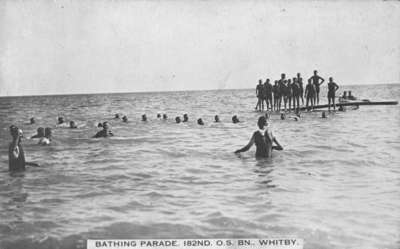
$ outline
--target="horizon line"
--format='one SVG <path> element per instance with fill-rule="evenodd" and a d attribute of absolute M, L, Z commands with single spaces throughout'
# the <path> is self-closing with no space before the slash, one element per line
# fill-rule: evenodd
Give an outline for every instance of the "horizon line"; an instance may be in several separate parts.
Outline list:
<path fill-rule="evenodd" d="M 143 93 L 153 93 L 174 92 L 186 92 L 207 91 L 215 91 L 236 90 L 249 90 L 254 88 L 225 88 L 223 89 L 203 89 L 181 90 L 175 90 L 153 91 L 126 91 L 104 92 L 99 92 L 77 93 L 51 93 L 45 94 L 23 95 L 0 95 L 0 98 L 19 97 L 32 97 L 53 96 L 61 96 L 82 95 L 96 95 L 117 94 L 122 94 Z M 369 83 L 359 84 L 361 83 L 355 84 L 345 84 L 341 86 L 356 86 L 365 85 L 369 86 L 374 85 L 391 85 L 400 84 L 400 82 L 394 82 L 392 83 Z"/>

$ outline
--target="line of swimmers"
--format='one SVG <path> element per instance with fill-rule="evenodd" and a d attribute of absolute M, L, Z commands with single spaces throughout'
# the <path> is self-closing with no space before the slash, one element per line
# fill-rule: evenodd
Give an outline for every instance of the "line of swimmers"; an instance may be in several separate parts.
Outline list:
<path fill-rule="evenodd" d="M 49 127 L 44 128 L 40 126 L 37 130 L 37 134 L 33 135 L 30 139 L 39 138 L 38 144 L 43 145 L 49 145 L 52 139 L 52 129 Z M 96 138 L 113 136 L 113 133 L 111 132 L 109 123 L 107 121 L 98 123 L 97 127 L 103 129 L 97 133 L 92 137 Z M 78 125 L 73 121 L 69 121 L 69 124 L 65 121 L 63 117 L 58 117 L 56 127 L 64 127 L 74 129 L 78 128 Z M 184 123 L 189 121 L 189 117 L 188 114 L 184 114 L 182 119 L 178 115 L 175 119 L 175 122 L 179 124 L 180 123 Z M 160 119 L 167 120 L 168 118 L 167 114 L 157 114 L 157 118 Z M 236 124 L 240 122 L 236 114 L 232 118 L 232 123 Z M 196 120 L 198 125 L 203 125 L 205 124 L 202 118 L 200 118 Z M 214 123 L 219 123 L 220 119 L 218 115 L 214 115 Z M 142 114 L 142 121 L 144 122 L 148 121 L 146 114 Z M 125 114 L 122 118 L 122 122 L 128 122 L 128 118 Z M 35 124 L 35 120 L 33 116 L 30 120 L 30 124 Z M 121 119 L 118 113 L 114 115 L 114 119 Z"/>
<path fill-rule="evenodd" d="M 270 157 L 273 149 L 278 150 L 282 150 L 282 147 L 272 133 L 268 126 L 267 120 L 270 118 L 268 112 L 266 115 L 259 118 L 258 123 L 259 130 L 253 133 L 253 135 L 250 141 L 246 146 L 239 150 L 235 151 L 235 153 L 246 152 L 254 143 L 256 146 L 256 157 Z M 26 166 L 40 167 L 39 164 L 31 162 L 26 162 L 25 155 L 21 141 L 23 137 L 23 131 L 15 125 L 11 125 L 9 128 L 12 141 L 9 146 L 9 151 L 8 155 L 9 159 L 9 171 L 13 172 L 26 170 Z M 49 144 L 51 140 L 51 128 L 47 127 L 44 129 L 40 127 L 37 134 L 30 138 L 37 138 L 47 142 L 38 142 L 41 144 Z M 99 123 L 99 124 L 103 129 L 97 133 L 94 137 L 108 137 L 113 135 L 107 122 Z M 232 119 L 237 123 L 238 121 L 236 114 Z M 215 122 L 220 122 L 217 114 L 215 117 Z M 187 114 L 185 120 L 188 121 Z M 273 143 L 277 144 L 274 147 Z"/>
<path fill-rule="evenodd" d="M 272 150 L 283 150 L 283 147 L 281 146 L 269 127 L 270 114 L 266 112 L 265 116 L 259 117 L 257 124 L 259 129 L 253 133 L 249 142 L 247 145 L 240 149 L 235 151 L 236 154 L 247 151 L 255 144 L 256 148 L 256 152 L 255 156 L 258 158 L 267 158 L 272 156 Z M 15 172 L 16 171 L 24 171 L 27 165 L 28 166 L 40 167 L 39 164 L 25 161 L 25 154 L 21 143 L 23 136 L 23 131 L 13 124 L 9 128 L 12 139 L 12 141 L 9 146 L 9 171 Z M 39 127 L 36 134 L 30 138 L 39 138 L 39 144 L 46 145 L 50 144 L 52 136 L 51 128 L 47 127 L 45 128 Z M 95 134 L 93 138 L 107 137 L 114 136 L 107 121 L 104 122 L 97 125 L 103 129 Z M 63 117 L 58 117 L 58 125 L 61 125 L 65 123 Z M 188 122 L 189 118 L 187 114 L 183 114 L 183 122 Z M 235 114 L 232 118 L 232 122 L 236 123 L 240 122 Z M 292 118 L 297 122 L 300 118 L 300 113 L 298 113 Z M 220 122 L 219 116 L 215 114 L 214 121 L 216 123 Z M 75 122 L 71 121 L 70 128 L 79 128 L 75 125 L 71 124 L 75 124 Z M 196 121 L 200 125 L 204 125 L 204 123 L 200 118 Z M 142 121 L 148 121 L 145 113 L 142 117 Z M 281 118 L 282 120 L 286 119 L 286 114 L 281 113 Z M 164 121 L 168 118 L 166 114 L 163 114 Z M 322 112 L 322 118 L 326 118 L 325 112 Z M 161 118 L 161 114 L 157 114 L 157 118 Z M 115 115 L 115 118 L 119 118 L 119 115 Z M 31 123 L 34 124 L 34 122 L 31 117 Z M 180 123 L 181 121 L 176 120 L 176 123 Z"/>
<path fill-rule="evenodd" d="M 304 90 L 303 83 L 303 79 L 300 73 L 297 73 L 297 76 L 292 79 L 286 79 L 286 73 L 281 73 L 281 79 L 274 81 L 274 85 L 270 84 L 270 79 L 267 78 L 263 85 L 261 78 L 256 88 L 256 95 L 258 99 L 255 109 L 262 111 L 264 110 L 264 101 L 266 104 L 266 108 L 273 111 L 281 111 L 282 101 L 283 99 L 284 111 L 286 112 L 288 106 L 289 112 L 292 108 L 295 110 L 299 110 L 300 106 L 300 98 L 303 106 L 304 104 L 304 100 L 303 95 L 306 99 L 306 105 L 307 109 L 313 109 L 315 105 L 319 104 L 320 85 L 324 83 L 325 80 L 319 76 L 317 70 L 314 70 L 314 74 L 308 79 L 308 83 Z M 335 110 L 335 94 L 339 87 L 330 76 L 328 84 L 328 95 L 329 111 L 331 103 L 332 103 Z"/>
<path fill-rule="evenodd" d="M 183 114 L 182 120 L 180 116 L 175 117 L 175 122 L 178 123 L 184 123 L 189 121 L 189 117 L 188 114 Z M 157 115 L 157 119 L 160 119 L 167 120 L 168 118 L 167 114 L 162 114 L 162 116 L 159 112 Z M 236 123 L 235 124 L 240 122 L 236 114 L 233 116 L 232 117 L 232 123 Z M 220 119 L 218 115 L 215 115 L 214 118 L 214 122 L 216 123 L 220 122 Z M 197 119 L 197 124 L 202 125 L 204 125 L 204 120 L 203 122 L 202 118 L 198 118 L 200 119 Z M 142 121 L 146 122 L 148 119 L 145 113 L 142 116 Z M 128 122 L 128 120 L 127 116 L 123 116 L 122 119 L 123 122 Z M 114 119 L 120 119 L 120 115 L 116 113 Z M 101 123 L 99 123 L 99 128 L 101 125 Z"/>

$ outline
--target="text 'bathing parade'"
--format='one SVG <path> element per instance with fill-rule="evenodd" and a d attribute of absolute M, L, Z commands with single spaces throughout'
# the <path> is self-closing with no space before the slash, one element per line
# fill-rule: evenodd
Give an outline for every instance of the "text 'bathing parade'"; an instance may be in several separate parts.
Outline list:
<path fill-rule="evenodd" d="M 335 112 L 337 106 L 339 111 L 345 111 L 347 106 L 354 110 L 361 105 L 397 105 L 398 101 L 381 101 L 375 102 L 367 100 L 359 100 L 350 92 L 344 91 L 342 96 L 338 98 L 339 102 L 336 103 L 336 93 L 339 88 L 338 84 L 334 82 L 331 76 L 327 84 L 328 92 L 327 91 L 328 104 L 319 105 L 321 85 L 326 81 L 319 75 L 315 69 L 313 75 L 309 78 L 305 87 L 303 85 L 303 79 L 299 73 L 291 79 L 286 79 L 286 74 L 282 73 L 280 79 L 274 81 L 274 85 L 270 84 L 270 79 L 266 79 L 264 84 L 261 79 L 256 87 L 257 103 L 255 109 L 258 111 L 268 110 L 264 115 L 259 117 L 257 122 L 258 130 L 253 133 L 248 144 L 242 148 L 235 151 L 236 154 L 249 150 L 254 144 L 256 144 L 256 158 L 268 158 L 272 156 L 272 150 L 283 150 L 283 146 L 278 141 L 270 129 L 271 115 L 278 114 L 281 120 L 290 119 L 295 121 L 299 121 L 301 117 L 301 111 L 311 112 L 316 109 L 328 108 L 331 113 L 331 106 Z M 9 171 L 24 171 L 27 166 L 40 167 L 39 163 L 26 161 L 24 150 L 22 146 L 23 131 L 12 123 L 9 128 L 12 141 L 9 146 Z M 36 134 L 29 139 L 39 139 L 38 144 L 50 146 L 53 138 L 51 127 L 39 127 Z M 93 138 L 105 138 L 115 136 L 111 130 L 109 122 L 105 121 L 98 123 L 97 127 L 102 129 L 93 136 Z M 81 127 L 75 121 L 71 120 L 67 123 L 63 117 L 59 117 L 55 129 L 63 128 L 78 129 Z M 177 124 L 190 122 L 188 114 L 183 114 L 182 120 L 180 116 L 175 117 L 175 123 Z M 119 112 L 114 116 L 114 120 L 120 120 L 125 123 L 130 122 L 125 114 L 121 120 Z M 167 121 L 168 117 L 166 113 L 162 114 L 158 113 L 155 119 L 160 120 Z M 236 124 L 240 122 L 237 115 L 233 115 L 231 119 L 232 124 Z M 143 114 L 140 120 L 144 123 L 153 121 L 148 119 L 147 115 Z M 200 116 L 197 120 L 197 124 L 202 126 L 206 125 L 204 121 Z M 221 123 L 219 115 L 216 114 L 212 123 Z M 33 116 L 30 120 L 30 125 L 35 125 L 35 119 Z M 323 111 L 320 118 L 327 118 L 327 114 Z M 294 115 L 285 117 L 294 110 Z"/>

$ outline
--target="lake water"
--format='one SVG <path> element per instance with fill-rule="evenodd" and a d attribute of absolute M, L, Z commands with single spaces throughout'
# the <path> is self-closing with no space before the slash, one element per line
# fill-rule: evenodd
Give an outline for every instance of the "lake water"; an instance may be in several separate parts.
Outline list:
<path fill-rule="evenodd" d="M 141 239 L 150 238 L 229 238 L 291 236 L 304 239 L 306 248 L 400 248 L 400 106 L 362 106 L 357 110 L 329 114 L 328 119 L 320 119 L 321 112 L 303 113 L 300 121 L 280 120 L 278 115 L 273 115 L 271 127 L 285 150 L 273 152 L 273 159 L 255 160 L 255 148 L 238 156 L 232 152 L 246 145 L 255 129 L 259 113 L 255 112 L 255 89 L 180 92 L 112 94 L 0 98 L 0 248 L 76 248 L 87 238 Z M 54 143 L 49 146 L 39 146 L 35 140 L 25 139 L 23 143 L 27 160 L 41 163 L 41 168 L 28 168 L 25 173 L 13 174 L 8 173 L 7 151 L 10 140 L 8 128 L 12 123 L 23 128 L 26 137 L 33 135 L 38 126 L 53 127 Z M 400 84 L 371 86 L 347 86 L 340 90 L 351 90 L 356 97 L 374 100 L 399 100 Z M 98 130 L 96 123 L 108 120 L 116 137 L 104 139 L 91 139 Z M 80 129 L 55 128 L 56 118 L 61 115 L 67 120 L 76 120 Z M 174 117 L 185 113 L 189 115 L 190 123 L 175 124 Z M 112 118 L 116 112 L 129 116 L 128 124 Z M 163 121 L 156 118 L 156 113 L 168 113 L 169 120 Z M 231 116 L 237 114 L 242 123 L 231 124 Z M 222 122 L 218 124 L 212 122 L 214 114 L 219 114 Z M 206 124 L 200 127 L 195 121 L 200 116 Z M 146 112 L 149 122 L 142 122 L 140 116 Z M 27 124 L 31 116 L 38 121 L 33 125 Z M 322 103 L 327 93 L 322 92 Z"/>

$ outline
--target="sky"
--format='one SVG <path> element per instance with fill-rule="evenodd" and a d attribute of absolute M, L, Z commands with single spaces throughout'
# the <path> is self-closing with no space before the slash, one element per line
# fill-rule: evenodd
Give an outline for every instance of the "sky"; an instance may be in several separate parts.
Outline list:
<path fill-rule="evenodd" d="M 246 1 L 168 0 L 162 1 L 90 0 L 0 0 L 0 96 L 122 92 L 254 88 L 259 79 L 278 79 L 282 71 L 292 78 L 298 71 L 307 79 L 316 68 L 322 77 L 333 77 L 338 85 L 400 83 L 400 1 Z"/>

